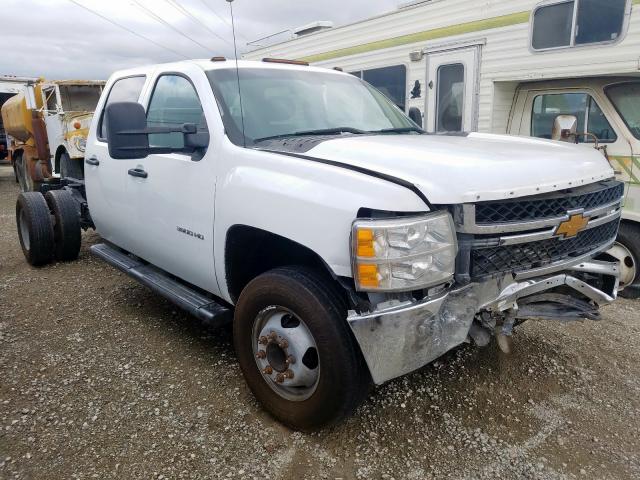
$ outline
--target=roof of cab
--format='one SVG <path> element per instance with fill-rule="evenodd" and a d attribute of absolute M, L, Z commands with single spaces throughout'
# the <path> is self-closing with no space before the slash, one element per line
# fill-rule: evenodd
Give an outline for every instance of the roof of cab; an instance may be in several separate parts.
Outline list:
<path fill-rule="evenodd" d="M 161 64 L 151 64 L 118 71 L 113 73 L 111 78 L 121 78 L 129 76 L 146 75 L 161 70 L 179 70 L 181 65 L 189 64 L 196 65 L 206 71 L 221 69 L 237 68 L 235 59 L 227 59 L 223 61 L 213 61 L 210 59 L 195 59 Z M 240 60 L 236 63 L 239 69 L 255 68 L 277 70 L 295 70 L 322 73 L 332 73 L 338 75 L 346 75 L 345 73 L 335 70 L 326 68 L 303 65 L 257 61 Z"/>
<path fill-rule="evenodd" d="M 341 72 L 331 69 L 301 64 L 286 63 L 285 58 L 281 64 L 277 58 L 269 61 L 238 60 L 237 65 L 239 69 L 245 69 L 250 68 L 292 70 L 309 71 L 323 73 L 331 72 L 337 74 L 341 74 Z M 213 61 L 205 59 L 192 60 L 206 71 L 221 69 L 236 68 L 236 63 L 235 59 L 228 59 L 224 61 Z"/>

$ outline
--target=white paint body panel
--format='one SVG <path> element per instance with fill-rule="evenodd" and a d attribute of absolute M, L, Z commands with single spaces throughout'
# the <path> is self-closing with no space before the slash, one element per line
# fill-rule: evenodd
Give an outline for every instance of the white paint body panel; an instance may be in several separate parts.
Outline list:
<path fill-rule="evenodd" d="M 548 192 L 573 186 L 577 186 L 612 177 L 614 172 L 603 156 L 591 148 L 524 137 L 473 133 L 467 137 L 436 135 L 355 137 L 324 142 L 309 151 L 308 155 L 344 162 L 378 171 L 404 179 L 416 184 L 433 204 L 453 204 L 511 198 Z"/>

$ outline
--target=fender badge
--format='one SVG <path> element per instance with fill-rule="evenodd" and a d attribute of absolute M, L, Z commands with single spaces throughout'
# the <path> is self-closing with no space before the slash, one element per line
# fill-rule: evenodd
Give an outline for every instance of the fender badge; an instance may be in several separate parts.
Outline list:
<path fill-rule="evenodd" d="M 582 231 L 586 228 L 589 222 L 590 217 L 586 217 L 581 213 L 570 215 L 570 219 L 559 224 L 554 233 L 555 236 L 559 236 L 563 239 L 574 238 Z"/>

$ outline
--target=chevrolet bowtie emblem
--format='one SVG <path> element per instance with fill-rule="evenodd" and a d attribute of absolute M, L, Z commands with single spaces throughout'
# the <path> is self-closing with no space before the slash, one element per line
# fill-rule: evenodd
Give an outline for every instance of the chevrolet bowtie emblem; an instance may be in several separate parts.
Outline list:
<path fill-rule="evenodd" d="M 581 213 L 576 214 L 570 215 L 570 219 L 561 223 L 557 228 L 555 232 L 555 236 L 560 236 L 564 239 L 576 237 L 578 233 L 584 230 L 587 226 L 591 217 L 586 217 Z"/>

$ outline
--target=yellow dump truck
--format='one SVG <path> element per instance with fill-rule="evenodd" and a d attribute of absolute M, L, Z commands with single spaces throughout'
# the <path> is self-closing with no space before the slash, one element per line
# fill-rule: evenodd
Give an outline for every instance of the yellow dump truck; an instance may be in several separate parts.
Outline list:
<path fill-rule="evenodd" d="M 81 180 L 85 177 L 83 159 L 88 129 L 97 103 L 104 85 L 103 81 L 79 81 L 75 80 L 49 81 L 39 79 L 26 85 L 23 91 L 7 99 L 1 107 L 3 129 L 6 135 L 7 155 L 13 166 L 16 178 L 23 191 L 38 191 L 42 184 L 61 181 L 59 179 Z"/>

